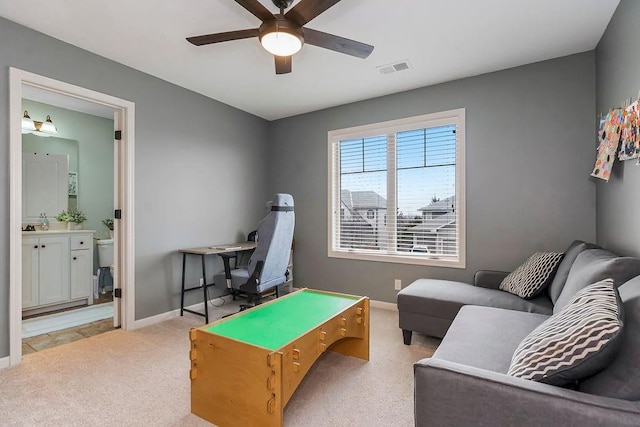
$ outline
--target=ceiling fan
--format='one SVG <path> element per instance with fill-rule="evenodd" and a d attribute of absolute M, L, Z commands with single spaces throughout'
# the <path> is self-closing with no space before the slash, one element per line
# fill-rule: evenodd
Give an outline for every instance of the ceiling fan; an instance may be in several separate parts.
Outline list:
<path fill-rule="evenodd" d="M 276 74 L 283 74 L 290 73 L 292 69 L 292 55 L 299 51 L 304 43 L 328 49 L 360 58 L 367 58 L 373 50 L 373 46 L 345 38 L 304 27 L 310 21 L 340 1 L 341 0 L 302 0 L 294 7 L 286 13 L 283 12 L 292 4 L 293 0 L 272 0 L 275 6 L 279 8 L 280 13 L 274 15 L 257 0 L 234 0 L 240 5 L 262 21 L 261 26 L 257 28 L 190 37 L 186 40 L 197 46 L 254 37 L 258 37 L 264 48 L 274 55 Z"/>

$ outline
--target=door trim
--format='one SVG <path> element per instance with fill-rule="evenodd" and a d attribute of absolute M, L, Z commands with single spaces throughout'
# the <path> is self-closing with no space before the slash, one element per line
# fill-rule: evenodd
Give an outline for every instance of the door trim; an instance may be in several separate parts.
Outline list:
<path fill-rule="evenodd" d="M 22 220 L 22 137 L 20 124 L 22 115 L 22 86 L 26 85 L 110 107 L 115 110 L 114 123 L 122 132 L 122 140 L 114 140 L 116 156 L 117 186 L 115 186 L 114 208 L 123 210 L 122 219 L 116 221 L 115 232 L 118 243 L 115 254 L 117 258 L 114 285 L 122 288 L 122 298 L 120 314 L 121 328 L 133 330 L 135 322 L 134 193 L 134 137 L 135 103 L 122 99 L 11 67 L 9 71 L 10 89 L 10 112 L 9 117 L 10 127 L 9 167 L 10 237 L 9 258 L 9 311 L 10 345 L 9 365 L 19 364 L 22 356 L 22 236 L 21 232 Z"/>

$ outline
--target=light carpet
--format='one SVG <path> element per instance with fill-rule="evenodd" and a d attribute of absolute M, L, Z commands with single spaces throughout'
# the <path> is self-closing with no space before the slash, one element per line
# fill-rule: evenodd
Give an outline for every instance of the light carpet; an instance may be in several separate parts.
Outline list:
<path fill-rule="evenodd" d="M 0 371 L 0 421 L 2 425 L 30 426 L 35 425 L 68 426 L 206 426 L 211 424 L 190 413 L 189 347 L 188 330 L 203 325 L 202 319 L 194 316 L 172 319 L 156 325 L 132 331 L 117 330 L 25 356 L 21 364 Z M 315 363 L 286 407 L 284 413 L 284 426 L 413 426 L 413 362 L 432 355 L 439 341 L 414 334 L 413 345 L 404 346 L 398 324 L 398 311 L 371 308 L 371 349 L 369 362 L 338 354 L 327 352 Z M 227 305 L 224 310 L 235 310 Z"/>

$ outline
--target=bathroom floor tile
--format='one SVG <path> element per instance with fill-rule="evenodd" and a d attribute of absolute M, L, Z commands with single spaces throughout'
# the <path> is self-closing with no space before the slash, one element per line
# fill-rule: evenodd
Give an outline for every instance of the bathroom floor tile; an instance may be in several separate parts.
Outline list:
<path fill-rule="evenodd" d="M 113 323 L 113 318 L 109 318 L 74 327 L 28 338 L 22 339 L 22 354 L 24 355 L 72 342 L 114 330 Z"/>
<path fill-rule="evenodd" d="M 85 337 L 89 337 L 104 333 L 115 329 L 113 326 L 113 318 L 109 318 L 102 320 L 98 321 L 72 328 L 72 330 L 80 334 Z"/>
<path fill-rule="evenodd" d="M 67 330 L 63 330 L 41 335 L 23 340 L 26 343 L 37 351 L 41 351 L 45 349 L 68 343 L 86 338 L 84 336 L 74 331 Z"/>
<path fill-rule="evenodd" d="M 33 353 L 37 352 L 37 351 L 23 340 L 22 347 L 22 355 L 24 355 Z"/>

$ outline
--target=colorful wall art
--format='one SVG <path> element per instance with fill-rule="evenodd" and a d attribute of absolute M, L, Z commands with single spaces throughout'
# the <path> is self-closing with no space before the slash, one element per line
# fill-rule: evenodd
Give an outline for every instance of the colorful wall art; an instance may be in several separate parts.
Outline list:
<path fill-rule="evenodd" d="M 626 160 L 640 158 L 640 134 L 638 131 L 638 101 L 636 101 L 625 109 L 624 114 L 620 137 L 620 146 L 618 154 L 619 160 Z"/>
<path fill-rule="evenodd" d="M 604 120 L 601 120 L 600 127 L 598 134 L 600 143 L 598 149 L 596 163 L 591 176 L 608 181 L 610 176 L 613 163 L 618 149 L 624 116 L 626 111 L 622 109 L 614 109 L 608 113 Z"/>

